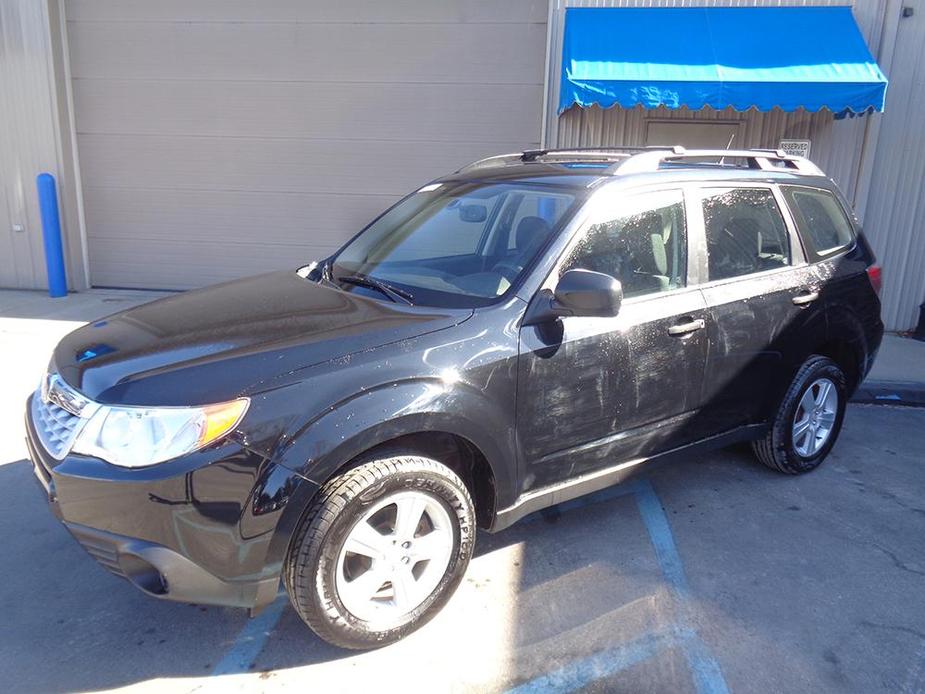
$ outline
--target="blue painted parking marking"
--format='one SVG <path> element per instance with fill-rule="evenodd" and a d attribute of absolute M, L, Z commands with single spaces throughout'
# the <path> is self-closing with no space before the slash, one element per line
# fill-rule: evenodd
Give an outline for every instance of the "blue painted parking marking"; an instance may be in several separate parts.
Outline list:
<path fill-rule="evenodd" d="M 570 692 L 579 690 L 607 676 L 611 676 L 649 659 L 685 640 L 686 635 L 671 630 L 666 632 L 647 634 L 635 640 L 612 649 L 608 649 L 525 683 L 510 690 L 508 694 L 528 694 L 554 692 Z"/>
<path fill-rule="evenodd" d="M 605 650 L 529 681 L 510 690 L 511 694 L 531 694 L 535 692 L 572 692 L 585 687 L 602 678 L 615 675 L 637 664 L 650 659 L 671 648 L 679 647 L 684 651 L 698 694 L 728 694 L 728 689 L 718 663 L 692 626 L 689 601 L 689 588 L 681 559 L 666 515 L 654 489 L 648 479 L 611 488 L 587 497 L 560 504 L 557 508 L 562 512 L 632 495 L 652 543 L 661 572 L 665 577 L 678 605 L 679 617 L 677 623 L 666 630 L 649 633 L 620 646 Z M 223 658 L 212 670 L 212 675 L 227 675 L 247 672 L 262 650 L 288 604 L 286 593 L 282 590 L 277 599 L 259 615 L 246 623 Z M 543 516 L 537 513 L 525 519 L 525 524 L 537 520 Z"/>
<path fill-rule="evenodd" d="M 697 691 L 703 694 L 728 694 L 728 688 L 723 677 L 718 663 L 709 652 L 708 648 L 692 628 L 690 616 L 689 590 L 682 562 L 673 538 L 668 519 L 654 489 L 648 480 L 644 480 L 637 484 L 635 496 L 639 510 L 653 544 L 659 564 L 675 595 L 679 607 L 681 629 L 694 635 L 683 643 L 684 651 L 693 674 Z"/>
<path fill-rule="evenodd" d="M 580 689 L 600 678 L 614 675 L 671 647 L 680 646 L 691 670 L 695 686 L 699 694 L 729 694 L 720 666 L 692 626 L 689 588 L 681 559 L 666 515 L 654 489 L 648 480 L 640 480 L 622 486 L 614 487 L 594 495 L 562 504 L 558 508 L 563 511 L 600 503 L 624 496 L 633 495 L 654 549 L 659 566 L 668 583 L 677 604 L 679 614 L 677 623 L 670 631 L 650 633 L 615 649 L 609 649 L 576 661 L 556 671 L 527 682 L 510 691 L 518 694 L 543 691 L 568 692 Z M 535 514 L 529 521 L 542 516 Z"/>
<path fill-rule="evenodd" d="M 211 675 L 227 675 L 247 672 L 252 662 L 258 657 L 288 604 L 288 599 L 285 591 L 281 591 L 276 600 L 262 612 L 254 618 L 248 620 L 235 639 L 230 648 L 212 670 Z"/>

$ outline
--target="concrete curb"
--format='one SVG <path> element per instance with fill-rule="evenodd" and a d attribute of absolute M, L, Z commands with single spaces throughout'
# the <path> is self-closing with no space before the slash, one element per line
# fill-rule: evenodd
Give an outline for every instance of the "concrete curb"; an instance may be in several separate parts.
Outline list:
<path fill-rule="evenodd" d="M 912 382 L 873 382 L 865 381 L 853 396 L 851 402 L 858 403 L 900 406 L 925 407 L 925 384 Z"/>

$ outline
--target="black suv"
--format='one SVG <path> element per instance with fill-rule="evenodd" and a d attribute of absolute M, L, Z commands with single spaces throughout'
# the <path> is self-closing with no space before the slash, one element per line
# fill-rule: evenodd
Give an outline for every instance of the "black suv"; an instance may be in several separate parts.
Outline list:
<path fill-rule="evenodd" d="M 416 190 L 383 214 L 336 253 L 322 262 L 166 298 L 83 326 L 60 341 L 39 389 L 27 404 L 28 443 L 35 470 L 56 515 L 99 563 L 157 598 L 261 609 L 275 599 L 281 578 L 298 613 L 324 640 L 353 649 L 388 644 L 424 624 L 451 597 L 472 555 L 477 527 L 497 531 L 531 512 L 619 482 L 650 461 L 748 440 L 761 462 L 784 473 L 804 473 L 820 465 L 837 439 L 848 398 L 867 374 L 881 341 L 878 267 L 837 187 L 807 160 L 772 151 L 687 151 L 679 148 L 644 151 L 532 151 L 482 160 Z"/>

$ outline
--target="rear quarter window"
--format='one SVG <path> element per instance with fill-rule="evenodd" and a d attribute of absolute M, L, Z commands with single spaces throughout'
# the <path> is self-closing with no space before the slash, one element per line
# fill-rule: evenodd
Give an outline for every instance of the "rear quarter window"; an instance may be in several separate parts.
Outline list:
<path fill-rule="evenodd" d="M 831 192 L 822 189 L 791 186 L 783 186 L 783 191 L 809 255 L 814 260 L 822 259 L 850 246 L 855 242 L 855 231 L 841 203 Z"/>

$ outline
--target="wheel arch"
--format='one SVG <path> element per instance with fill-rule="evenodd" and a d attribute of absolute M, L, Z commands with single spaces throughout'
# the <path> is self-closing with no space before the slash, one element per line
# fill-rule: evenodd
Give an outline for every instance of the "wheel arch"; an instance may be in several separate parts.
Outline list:
<path fill-rule="evenodd" d="M 298 474 L 305 482 L 289 500 L 275 532 L 286 537 L 274 537 L 269 562 L 281 561 L 294 531 L 318 490 L 331 479 L 372 456 L 401 450 L 431 457 L 446 464 L 464 480 L 474 501 L 479 527 L 490 527 L 497 509 L 509 504 L 515 495 L 516 461 L 512 408 L 506 412 L 503 404 L 460 382 L 449 388 L 422 379 L 399 383 L 350 398 L 313 418 L 274 457 L 274 461 Z"/>
<path fill-rule="evenodd" d="M 268 550 L 266 564 L 278 572 L 289 552 L 297 530 L 321 487 L 330 480 L 342 474 L 349 469 L 377 457 L 414 453 L 435 459 L 447 465 L 461 477 L 473 500 L 478 527 L 490 529 L 499 505 L 496 473 L 485 455 L 474 442 L 459 434 L 437 429 L 419 429 L 381 440 L 342 460 L 338 457 L 329 457 L 322 476 L 317 469 L 312 469 L 314 479 L 307 478 L 303 473 L 297 473 L 302 480 L 289 498 L 275 527 Z"/>
<path fill-rule="evenodd" d="M 863 327 L 859 319 L 846 310 L 835 309 L 829 314 L 825 340 L 815 348 L 814 353 L 827 357 L 836 363 L 846 376 L 849 396 L 853 394 L 865 377 L 870 351 L 870 346 Z"/>
<path fill-rule="evenodd" d="M 403 454 L 416 454 L 433 459 L 447 466 L 461 478 L 468 490 L 475 506 L 477 522 L 480 528 L 490 528 L 497 508 L 497 495 L 494 470 L 482 451 L 470 440 L 456 433 L 438 430 L 429 430 L 407 433 L 374 445 L 343 464 L 328 475 L 327 480 L 343 474 L 347 470 L 369 460 Z"/>

